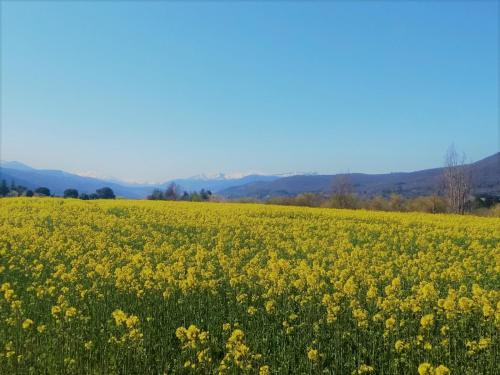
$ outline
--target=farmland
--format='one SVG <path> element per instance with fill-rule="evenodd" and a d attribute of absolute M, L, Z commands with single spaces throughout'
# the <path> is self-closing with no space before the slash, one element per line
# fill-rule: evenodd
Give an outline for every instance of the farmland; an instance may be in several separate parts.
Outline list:
<path fill-rule="evenodd" d="M 86 201 L 43 198 L 0 199 L 0 373 L 83 373 L 102 374 L 224 373 L 437 374 L 493 374 L 499 372 L 500 284 L 500 219 L 467 216 L 393 213 L 238 204 L 136 201 Z"/>

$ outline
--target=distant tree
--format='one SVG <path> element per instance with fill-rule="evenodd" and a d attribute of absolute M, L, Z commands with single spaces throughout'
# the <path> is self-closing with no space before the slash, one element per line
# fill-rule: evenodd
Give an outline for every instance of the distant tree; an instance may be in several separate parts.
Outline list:
<path fill-rule="evenodd" d="M 36 194 L 44 196 L 50 196 L 50 189 L 46 187 L 40 187 L 35 190 L 35 192 Z"/>
<path fill-rule="evenodd" d="M 159 189 L 154 189 L 152 193 L 147 198 L 147 199 L 154 200 L 160 200 L 164 199 L 164 195 L 163 192 Z"/>
<path fill-rule="evenodd" d="M 190 194 L 190 200 L 196 202 L 200 202 L 202 200 L 200 195 L 199 193 L 195 191 Z"/>
<path fill-rule="evenodd" d="M 4 178 L 1 182 L 0 187 L 0 196 L 7 196 L 10 190 L 5 179 Z"/>
<path fill-rule="evenodd" d="M 324 199 L 321 195 L 313 193 L 302 193 L 304 194 L 300 194 L 293 198 L 291 198 L 290 203 L 294 205 L 300 206 L 315 207 L 320 206 L 321 204 Z"/>
<path fill-rule="evenodd" d="M 352 183 L 351 178 L 349 173 L 345 173 L 347 174 L 340 174 L 336 176 L 333 182 L 332 187 L 333 194 L 344 195 L 348 195 L 353 193 Z"/>
<path fill-rule="evenodd" d="M 267 201 L 268 204 L 283 205 L 294 205 L 295 203 L 295 199 L 294 197 L 284 196 L 277 196 L 273 197 L 270 197 Z M 259 201 L 255 198 L 252 198 L 248 197 L 246 198 L 242 198 L 238 200 L 238 202 L 245 203 L 255 203 Z"/>
<path fill-rule="evenodd" d="M 18 197 L 19 195 L 19 193 L 15 190 L 10 190 L 7 196 L 8 197 Z"/>
<path fill-rule="evenodd" d="M 447 201 L 441 196 L 437 194 L 433 194 L 430 196 L 431 206 L 431 213 L 445 213 L 447 210 Z"/>
<path fill-rule="evenodd" d="M 389 209 L 388 201 L 381 196 L 377 196 L 370 199 L 365 202 L 365 208 L 371 210 L 384 211 L 388 211 Z"/>
<path fill-rule="evenodd" d="M 473 207 L 474 209 L 483 208 L 490 208 L 500 203 L 500 196 L 489 194 L 479 194 L 474 197 Z"/>
<path fill-rule="evenodd" d="M 33 191 L 28 189 L 27 191 L 26 189 L 25 196 L 28 197 L 33 197 L 34 193 Z"/>
<path fill-rule="evenodd" d="M 78 198 L 79 195 L 78 190 L 70 188 L 64 191 L 63 196 L 65 198 Z"/>
<path fill-rule="evenodd" d="M 86 193 L 81 193 L 79 196 L 80 199 L 83 200 L 89 200 L 89 195 Z"/>
<path fill-rule="evenodd" d="M 210 190 L 201 189 L 199 194 L 202 201 L 208 201 L 210 198 L 212 194 Z"/>
<path fill-rule="evenodd" d="M 431 213 L 442 213 L 446 212 L 447 208 L 447 203 L 445 198 L 441 196 L 435 195 L 429 196 L 422 196 L 416 197 L 412 199 L 409 199 L 407 203 L 407 207 L 409 211 L 417 211 Z"/>
<path fill-rule="evenodd" d="M 401 196 L 395 193 L 391 194 L 388 202 L 389 209 L 392 211 L 406 211 L 406 203 L 405 199 Z"/>
<path fill-rule="evenodd" d="M 92 193 L 88 196 L 90 200 L 94 200 L 99 198 L 98 194 L 94 193 Z"/>
<path fill-rule="evenodd" d="M 115 199 L 115 195 L 112 189 L 108 187 L 104 187 L 96 190 L 97 199 Z"/>
<path fill-rule="evenodd" d="M 164 199 L 167 200 L 177 200 L 178 196 L 178 187 L 175 183 L 171 182 L 165 191 L 164 194 Z"/>
<path fill-rule="evenodd" d="M 466 158 L 465 153 L 460 157 L 455 149 L 454 145 L 451 145 L 446 153 L 445 162 L 445 166 L 443 174 L 444 189 L 451 211 L 458 214 L 464 214 L 468 207 L 468 203 L 471 192 L 471 179 L 469 167 L 466 163 Z"/>
<path fill-rule="evenodd" d="M 190 194 L 186 191 L 184 191 L 180 199 L 184 201 L 189 201 L 190 199 Z"/>
<path fill-rule="evenodd" d="M 24 195 L 24 194 L 27 189 L 27 187 L 21 185 L 17 185 L 15 188 L 15 191 L 17 191 L 19 196 Z"/>
<path fill-rule="evenodd" d="M 342 174 L 336 176 L 333 182 L 332 189 L 332 194 L 330 202 L 330 206 L 334 208 L 348 208 L 352 209 L 358 207 L 358 200 L 353 190 L 350 174 Z"/>

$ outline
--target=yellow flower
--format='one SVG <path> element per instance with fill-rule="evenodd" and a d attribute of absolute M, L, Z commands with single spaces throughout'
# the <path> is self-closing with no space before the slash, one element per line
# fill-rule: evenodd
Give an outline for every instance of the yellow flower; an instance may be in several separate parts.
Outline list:
<path fill-rule="evenodd" d="M 236 299 L 238 303 L 242 303 L 247 300 L 248 296 L 246 293 L 243 293 L 239 294 L 236 298 Z"/>
<path fill-rule="evenodd" d="M 265 366 L 261 366 L 259 370 L 259 375 L 269 375 L 270 373 L 270 369 L 268 365 L 263 365 Z"/>
<path fill-rule="evenodd" d="M 376 298 L 378 293 L 377 288 L 376 288 L 373 286 L 372 286 L 368 289 L 367 293 L 367 297 L 368 299 L 372 299 Z"/>
<path fill-rule="evenodd" d="M 365 364 L 361 364 L 357 371 L 357 374 L 364 374 L 371 373 L 375 371 L 375 368 L 371 366 Z"/>
<path fill-rule="evenodd" d="M 440 330 L 441 335 L 447 335 L 447 334 L 449 330 L 449 326 L 447 325 L 445 325 L 441 327 Z"/>
<path fill-rule="evenodd" d="M 344 292 L 348 295 L 350 296 L 354 296 L 356 294 L 358 286 L 357 285 L 353 277 L 350 277 L 345 284 L 343 288 Z"/>
<path fill-rule="evenodd" d="M 274 312 L 275 308 L 275 302 L 271 300 L 265 303 L 265 309 L 267 313 L 271 313 Z"/>
<path fill-rule="evenodd" d="M 93 347 L 93 343 L 92 341 L 89 341 L 85 342 L 84 346 L 86 350 L 91 350 Z"/>
<path fill-rule="evenodd" d="M 44 324 L 41 324 L 37 326 L 37 330 L 39 333 L 43 333 L 45 331 L 46 327 Z"/>
<path fill-rule="evenodd" d="M 233 341 L 242 341 L 245 336 L 244 332 L 243 331 L 239 329 L 235 329 L 232 333 L 230 339 L 228 340 Z"/>
<path fill-rule="evenodd" d="M 25 329 L 25 330 L 30 328 L 33 324 L 34 323 L 33 320 L 29 319 L 26 319 L 22 324 L 22 328 Z"/>
<path fill-rule="evenodd" d="M 231 329 L 231 324 L 229 323 L 224 323 L 223 326 L 223 331 L 227 331 Z"/>
<path fill-rule="evenodd" d="M 474 301 L 466 297 L 461 297 L 458 303 L 460 308 L 464 311 L 468 311 L 472 308 Z"/>
<path fill-rule="evenodd" d="M 420 323 L 422 327 L 422 328 L 426 329 L 430 327 L 434 324 L 434 315 L 432 314 L 428 314 L 426 315 L 425 315 L 421 318 Z"/>
<path fill-rule="evenodd" d="M 420 364 L 418 368 L 418 374 L 421 375 L 433 375 L 433 368 L 431 364 L 426 362 L 421 364 Z"/>
<path fill-rule="evenodd" d="M 247 309 L 247 313 L 252 316 L 256 313 L 257 309 L 253 306 L 251 306 Z"/>
<path fill-rule="evenodd" d="M 75 307 L 71 307 L 66 310 L 65 315 L 67 318 L 71 318 L 75 316 L 76 316 L 77 311 Z"/>
<path fill-rule="evenodd" d="M 385 325 L 388 330 L 392 330 L 395 327 L 396 323 L 396 319 L 393 317 L 391 317 L 386 320 Z"/>
<path fill-rule="evenodd" d="M 52 307 L 51 310 L 52 315 L 55 317 L 61 312 L 61 307 L 57 305 L 56 305 Z"/>
<path fill-rule="evenodd" d="M 312 349 L 310 349 L 307 354 L 309 360 L 313 362 L 316 362 L 318 359 L 318 350 Z"/>
<path fill-rule="evenodd" d="M 198 351 L 197 358 L 199 363 L 210 363 L 212 360 L 208 353 L 208 348 L 207 348 L 203 350 L 199 352 Z"/>
<path fill-rule="evenodd" d="M 491 339 L 489 338 L 481 338 L 478 343 L 478 348 L 482 350 L 487 348 L 489 347 L 491 343 Z"/>
<path fill-rule="evenodd" d="M 201 330 L 194 325 L 190 325 L 186 331 L 186 336 L 188 340 L 195 340 L 198 335 L 199 335 L 200 331 Z"/>
<path fill-rule="evenodd" d="M 485 304 L 482 309 L 483 313 L 483 315 L 487 318 L 492 317 L 495 312 L 495 310 L 489 304 Z"/>
<path fill-rule="evenodd" d="M 409 347 L 409 345 L 403 341 L 401 340 L 397 340 L 395 343 L 395 348 L 397 352 L 401 352 Z"/>
<path fill-rule="evenodd" d="M 139 323 L 139 319 L 138 317 L 134 315 L 130 315 L 130 316 L 126 318 L 125 323 L 126 327 L 130 329 L 134 327 Z"/>
<path fill-rule="evenodd" d="M 209 333 L 206 331 L 202 331 L 200 332 L 198 337 L 201 343 L 205 343 L 208 339 L 209 337 Z"/>
<path fill-rule="evenodd" d="M 112 312 L 112 316 L 114 319 L 117 326 L 119 326 L 126 321 L 127 317 L 127 314 L 122 311 L 123 310 L 117 309 Z"/>
<path fill-rule="evenodd" d="M 435 369 L 434 374 L 437 375 L 448 375 L 450 374 L 450 370 L 445 366 L 444 365 L 440 365 Z"/>

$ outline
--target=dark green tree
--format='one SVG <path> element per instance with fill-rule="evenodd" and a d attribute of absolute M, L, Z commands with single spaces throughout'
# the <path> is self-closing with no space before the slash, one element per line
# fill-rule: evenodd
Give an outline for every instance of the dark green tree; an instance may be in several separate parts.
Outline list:
<path fill-rule="evenodd" d="M 40 187 L 36 189 L 35 192 L 36 193 L 39 195 L 46 196 L 50 196 L 50 189 L 46 187 Z"/>
<path fill-rule="evenodd" d="M 0 196 L 5 196 L 9 193 L 10 189 L 8 188 L 7 183 L 5 179 L 3 179 L 0 185 Z"/>
<path fill-rule="evenodd" d="M 97 198 L 100 199 L 115 199 L 115 195 L 112 189 L 108 187 L 104 187 L 96 190 Z"/>
<path fill-rule="evenodd" d="M 78 198 L 79 195 L 78 190 L 70 188 L 68 189 L 66 189 L 63 194 L 64 198 Z"/>
<path fill-rule="evenodd" d="M 176 184 L 172 182 L 169 185 L 165 191 L 164 194 L 164 199 L 167 200 L 177 200 L 178 196 L 178 188 Z"/>
<path fill-rule="evenodd" d="M 201 189 L 199 195 L 200 195 L 200 199 L 204 201 L 208 201 L 210 198 L 212 194 L 210 190 Z"/>
<path fill-rule="evenodd" d="M 190 194 L 190 200 L 196 202 L 198 202 L 202 200 L 200 194 L 197 192 L 195 191 Z"/>
<path fill-rule="evenodd" d="M 147 199 L 152 200 L 160 200 L 164 199 L 164 195 L 162 191 L 159 189 L 154 189 L 151 195 L 148 196 Z"/>

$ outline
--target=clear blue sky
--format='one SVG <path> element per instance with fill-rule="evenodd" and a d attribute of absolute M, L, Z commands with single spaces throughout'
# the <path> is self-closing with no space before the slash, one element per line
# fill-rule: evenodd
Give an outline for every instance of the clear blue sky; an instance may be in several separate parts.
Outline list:
<path fill-rule="evenodd" d="M 1 155 L 4 160 L 16 160 L 38 167 L 93 173 L 140 181 L 157 181 L 201 173 L 258 171 L 271 173 L 297 171 L 316 171 L 320 173 L 409 171 L 442 165 L 447 146 L 452 142 L 472 160 L 480 159 L 499 150 L 499 30 L 499 2 L 492 2 L 296 2 L 187 2 L 57 2 L 3 2 L 1 23 L 2 65 L 2 126 Z"/>

